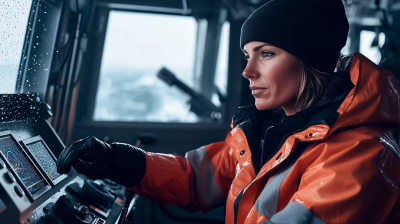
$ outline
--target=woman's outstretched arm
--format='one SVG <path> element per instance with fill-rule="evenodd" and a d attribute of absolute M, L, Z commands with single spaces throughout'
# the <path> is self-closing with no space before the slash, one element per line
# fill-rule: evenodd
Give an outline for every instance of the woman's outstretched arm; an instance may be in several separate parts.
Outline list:
<path fill-rule="evenodd" d="M 231 148 L 224 142 L 217 142 L 186 153 L 185 157 L 168 154 L 146 152 L 146 169 L 145 174 L 141 182 L 133 188 L 137 194 L 144 197 L 161 203 L 180 206 L 190 211 L 198 211 L 205 212 L 225 204 L 231 184 L 235 176 L 236 160 Z"/>

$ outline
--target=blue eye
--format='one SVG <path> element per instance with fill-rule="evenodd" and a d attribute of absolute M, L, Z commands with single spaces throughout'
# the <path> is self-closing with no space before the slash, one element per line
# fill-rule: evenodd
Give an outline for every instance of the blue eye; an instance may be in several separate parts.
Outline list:
<path fill-rule="evenodd" d="M 266 51 L 262 51 L 264 52 L 261 52 L 261 57 L 264 58 L 270 57 L 274 55 L 274 53 Z"/>

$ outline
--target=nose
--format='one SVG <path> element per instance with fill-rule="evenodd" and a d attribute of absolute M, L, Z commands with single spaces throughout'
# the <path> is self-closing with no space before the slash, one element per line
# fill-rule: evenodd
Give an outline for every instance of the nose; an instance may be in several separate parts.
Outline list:
<path fill-rule="evenodd" d="M 244 70 L 242 74 L 244 78 L 246 78 L 250 80 L 253 79 L 257 79 L 259 76 L 255 62 L 252 62 L 254 61 L 250 59 L 247 63 L 246 68 Z"/>

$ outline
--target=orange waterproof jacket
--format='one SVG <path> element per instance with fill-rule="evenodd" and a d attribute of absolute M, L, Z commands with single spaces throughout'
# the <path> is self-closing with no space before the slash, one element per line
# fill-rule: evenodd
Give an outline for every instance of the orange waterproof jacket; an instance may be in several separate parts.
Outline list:
<path fill-rule="evenodd" d="M 228 134 L 225 141 L 208 145 L 187 153 L 185 157 L 147 152 L 146 157 L 147 168 L 141 183 L 134 188 L 139 195 L 161 203 L 176 205 L 193 211 L 198 210 L 205 212 L 226 203 L 226 223 L 365 223 L 393 223 L 400 219 L 400 150 L 393 137 L 393 131 L 400 123 L 400 86 L 390 72 L 379 67 L 360 54 L 356 52 L 350 69 L 351 80 L 355 86 L 346 97 L 335 113 L 334 119 L 323 121 L 316 120 L 304 129 L 290 135 L 276 154 L 261 169 L 256 176 L 252 163 L 251 154 L 246 137 L 238 124 Z"/>

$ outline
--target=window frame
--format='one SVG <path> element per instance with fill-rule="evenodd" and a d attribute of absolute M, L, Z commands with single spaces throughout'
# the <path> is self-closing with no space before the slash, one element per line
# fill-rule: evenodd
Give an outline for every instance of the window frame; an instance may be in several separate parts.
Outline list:
<path fill-rule="evenodd" d="M 205 123 L 201 122 L 197 123 L 173 122 L 152 122 L 130 121 L 94 121 L 93 117 L 95 108 L 95 104 L 98 88 L 98 84 L 100 77 L 100 72 L 108 23 L 110 10 L 114 10 L 130 12 L 151 13 L 184 16 L 194 16 L 192 15 L 183 15 L 179 13 L 161 12 L 146 11 L 131 9 L 124 9 L 112 7 L 114 5 L 107 5 L 101 4 L 95 8 L 88 31 L 90 32 L 88 42 L 86 59 L 92 58 L 88 61 L 82 63 L 84 64 L 93 66 L 85 66 L 80 73 L 85 74 L 81 78 L 82 85 L 85 85 L 85 94 L 79 94 L 76 115 L 75 124 L 79 126 L 96 126 L 100 125 L 105 126 L 143 127 L 151 127 L 170 126 L 183 128 L 190 127 L 212 127 L 214 128 L 229 125 L 231 118 L 228 114 L 229 100 L 229 96 L 226 103 L 221 104 L 221 113 L 223 117 L 220 121 L 211 123 Z M 210 46 L 210 41 L 212 34 L 208 33 L 210 29 L 207 29 L 207 37 L 204 56 L 213 54 L 215 59 L 214 68 L 214 71 L 216 71 L 219 45 L 219 41 L 213 41 L 212 45 L 217 49 L 212 52 L 207 52 L 207 46 Z M 209 63 L 210 60 L 202 60 L 202 66 L 204 69 L 204 64 Z M 205 18 L 209 21 L 213 19 L 219 23 L 218 19 L 212 18 L 205 16 Z M 224 20 L 220 22 L 219 37 Z M 216 72 L 214 72 L 211 78 L 215 78 Z M 202 68 L 202 79 L 205 73 Z M 228 73 L 229 75 L 230 65 L 228 65 Z M 99 24 L 94 21 L 100 21 L 100 24 Z M 227 95 L 229 95 L 229 91 L 227 91 Z M 228 87 L 229 85 L 229 78 L 228 80 Z"/>
<path fill-rule="evenodd" d="M 43 100 L 46 94 L 49 80 L 52 75 L 55 75 L 52 70 L 55 57 L 53 48 L 59 44 L 58 36 L 60 31 L 60 23 L 61 17 L 65 10 L 63 7 L 64 2 L 61 0 L 32 0 L 31 12 L 28 19 L 28 24 L 25 35 L 22 54 L 21 55 L 19 70 L 17 77 L 15 92 L 18 93 L 39 93 L 39 97 Z M 49 48 L 50 57 L 48 59 L 49 66 L 47 72 L 29 72 L 28 68 L 35 65 L 34 59 L 32 62 L 32 55 L 35 54 L 41 53 L 40 51 L 36 52 L 32 51 L 34 36 L 44 34 L 46 33 L 42 32 L 37 20 L 42 17 L 43 22 L 49 23 L 53 22 L 54 26 L 51 31 L 55 35 L 51 37 L 49 41 L 54 41 L 52 46 L 47 46 L 47 48 L 51 47 L 51 51 Z M 47 18 L 48 14 L 41 9 L 41 4 L 45 4 L 50 7 L 53 6 L 51 14 L 52 19 Z M 31 85 L 25 80 L 33 80 L 41 84 Z M 45 37 L 49 37 L 47 33 Z M 70 38 L 74 40 L 74 37 Z"/>
<path fill-rule="evenodd" d="M 242 77 L 242 72 L 246 66 L 246 62 L 243 58 L 243 53 L 238 46 L 240 39 L 241 27 L 246 18 L 238 18 L 228 13 L 228 20 L 230 24 L 228 65 L 227 96 L 224 111 L 225 116 L 221 119 L 221 123 L 170 123 L 148 122 L 117 122 L 111 121 L 107 122 L 97 121 L 92 121 L 98 84 L 99 75 L 107 26 L 108 16 L 108 12 L 114 8 L 92 5 L 91 10 L 90 19 L 87 24 L 83 25 L 82 37 L 79 42 L 84 44 L 80 51 L 84 52 L 82 61 L 75 64 L 83 64 L 78 70 L 76 75 L 79 81 L 77 85 L 78 92 L 76 97 L 77 99 L 74 110 L 74 118 L 72 126 L 71 135 L 67 140 L 66 144 L 89 136 L 94 136 L 99 139 L 109 143 L 116 142 L 122 142 L 133 145 L 136 144 L 136 137 L 142 133 L 152 133 L 158 137 L 158 144 L 154 146 L 146 145 L 144 149 L 151 152 L 172 153 L 183 156 L 185 152 L 213 142 L 223 141 L 228 133 L 231 129 L 230 125 L 233 117 L 237 112 L 239 106 L 254 104 L 254 99 L 248 85 L 248 81 Z M 206 18 L 213 15 L 216 4 L 222 4 L 212 0 L 205 0 L 201 2 L 195 2 L 189 6 L 193 11 L 192 15 L 198 18 Z M 125 10 L 135 12 L 135 10 Z"/>

